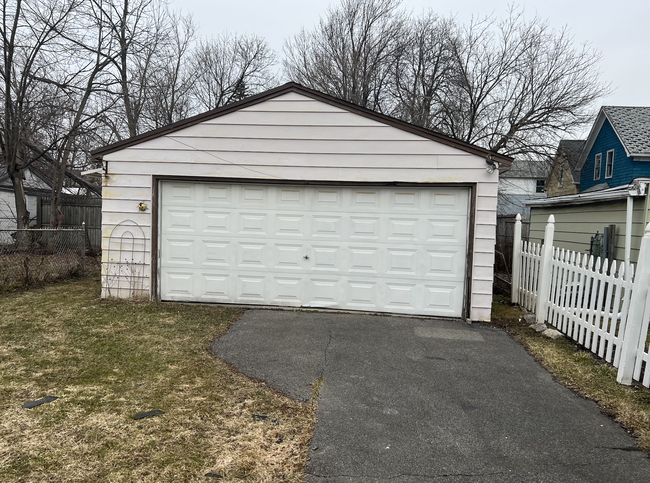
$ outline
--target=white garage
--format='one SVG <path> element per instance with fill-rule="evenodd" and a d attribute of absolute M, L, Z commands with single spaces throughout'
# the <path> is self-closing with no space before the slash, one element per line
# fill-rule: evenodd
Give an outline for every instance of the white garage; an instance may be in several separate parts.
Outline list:
<path fill-rule="evenodd" d="M 508 167 L 510 159 L 335 99 L 295 84 L 287 85 L 171 126 L 94 151 L 105 163 L 103 215 L 103 292 L 105 296 L 145 295 L 158 300 L 354 310 L 488 320 L 490 313 L 498 172 L 489 173 L 492 162 Z"/>

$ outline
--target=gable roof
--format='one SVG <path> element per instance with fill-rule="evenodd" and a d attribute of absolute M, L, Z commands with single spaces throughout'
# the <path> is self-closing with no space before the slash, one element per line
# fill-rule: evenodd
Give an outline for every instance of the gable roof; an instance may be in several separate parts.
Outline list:
<path fill-rule="evenodd" d="M 496 161 L 502 165 L 501 171 L 506 171 L 512 163 L 512 158 L 489 150 L 409 123 L 356 105 L 336 98 L 293 82 L 289 82 L 281 86 L 221 107 L 121 141 L 91 151 L 92 156 L 99 159 L 103 156 L 155 138 L 161 137 L 187 127 L 228 114 L 233 112 L 291 92 L 297 93 L 365 117 L 432 140 L 478 156 L 485 157 L 491 156 L 492 160 Z"/>
<path fill-rule="evenodd" d="M 609 121 L 622 144 L 628 157 L 650 157 L 650 107 L 632 106 L 602 106 L 593 125 L 580 157 L 579 168 L 581 170 L 592 147 L 606 119 Z"/>
<path fill-rule="evenodd" d="M 551 165 L 548 161 L 542 160 L 529 160 L 517 158 L 513 162 L 509 170 L 500 177 L 505 178 L 509 178 L 546 179 L 550 171 Z"/>
<path fill-rule="evenodd" d="M 560 140 L 555 158 L 562 156 L 567 162 L 570 168 L 571 174 L 574 182 L 579 183 L 580 177 L 580 170 L 578 167 L 581 153 L 586 143 L 586 140 Z"/>

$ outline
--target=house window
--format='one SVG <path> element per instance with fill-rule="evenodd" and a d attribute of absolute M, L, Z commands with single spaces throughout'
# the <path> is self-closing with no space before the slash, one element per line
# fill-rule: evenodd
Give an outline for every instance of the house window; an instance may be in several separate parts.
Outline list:
<path fill-rule="evenodd" d="M 545 180 L 543 179 L 539 179 L 537 180 L 536 181 L 536 193 L 544 193 L 545 189 Z"/>
<path fill-rule="evenodd" d="M 607 152 L 606 161 L 606 167 L 605 178 L 612 178 L 613 174 L 614 151 L 615 150 L 611 150 Z"/>
<path fill-rule="evenodd" d="M 599 153 L 595 155 L 594 176 L 594 180 L 600 180 L 601 174 L 602 155 L 603 154 Z"/>
<path fill-rule="evenodd" d="M 561 188 L 563 185 L 563 179 L 564 171 L 564 167 L 561 167 L 560 170 L 559 178 L 559 182 L 558 183 Z"/>

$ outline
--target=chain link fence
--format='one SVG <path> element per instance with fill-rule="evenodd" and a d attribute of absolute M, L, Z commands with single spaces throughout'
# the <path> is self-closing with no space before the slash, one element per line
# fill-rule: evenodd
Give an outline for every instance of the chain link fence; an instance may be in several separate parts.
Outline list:
<path fill-rule="evenodd" d="M 8 290 L 19 287 L 33 286 L 84 275 L 90 270 L 94 271 L 98 262 L 94 257 L 86 257 L 85 229 L 81 228 L 41 229 L 0 229 L 0 291 Z"/>

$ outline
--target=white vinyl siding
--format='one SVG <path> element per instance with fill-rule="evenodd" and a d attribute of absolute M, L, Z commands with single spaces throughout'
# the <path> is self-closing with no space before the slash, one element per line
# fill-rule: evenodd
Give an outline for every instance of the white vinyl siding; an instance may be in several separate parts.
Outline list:
<path fill-rule="evenodd" d="M 606 165 L 605 178 L 612 178 L 613 176 L 614 153 L 614 150 L 609 150 L 608 152 L 607 150 L 606 161 Z"/>
<path fill-rule="evenodd" d="M 601 176 L 602 155 L 603 154 L 599 153 L 595 155 L 594 168 L 594 180 L 600 180 Z"/>
<path fill-rule="evenodd" d="M 476 183 L 476 193 L 472 193 L 474 214 L 474 238 L 471 242 L 473 252 L 468 264 L 471 270 L 469 317 L 473 320 L 489 320 L 491 310 L 498 174 L 487 174 L 483 158 L 296 93 L 288 93 L 260 103 L 106 155 L 108 174 L 104 179 L 103 198 L 103 246 L 108 247 L 108 238 L 119 223 L 125 220 L 133 220 L 142 228 L 146 240 L 142 263 L 144 279 L 140 287 L 144 294 L 150 292 L 152 211 L 139 212 L 138 205 L 141 201 L 152 207 L 152 177 L 158 175 L 178 177 L 227 178 L 305 182 L 378 183 L 443 183 L 447 184 Z"/>

